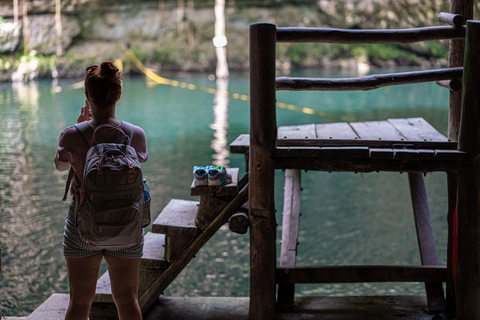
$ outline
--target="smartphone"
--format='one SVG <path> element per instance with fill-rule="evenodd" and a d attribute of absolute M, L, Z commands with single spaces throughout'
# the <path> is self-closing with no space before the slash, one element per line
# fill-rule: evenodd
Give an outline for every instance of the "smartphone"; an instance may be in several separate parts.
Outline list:
<path fill-rule="evenodd" d="M 92 116 L 92 112 L 88 104 L 88 102 L 86 98 L 85 101 L 85 107 L 87 108 L 89 116 Z"/>

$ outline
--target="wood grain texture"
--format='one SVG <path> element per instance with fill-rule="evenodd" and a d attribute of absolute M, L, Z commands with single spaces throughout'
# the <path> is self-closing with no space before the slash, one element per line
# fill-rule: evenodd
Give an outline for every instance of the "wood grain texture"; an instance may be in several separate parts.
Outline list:
<path fill-rule="evenodd" d="M 162 233 L 171 236 L 179 235 L 193 237 L 198 233 L 198 229 L 195 223 L 195 218 L 199 202 L 195 201 L 186 200 L 172 199 L 153 222 L 152 228 L 152 232 L 157 233 Z"/>
<path fill-rule="evenodd" d="M 313 267 L 278 267 L 276 272 L 277 276 L 277 283 L 344 283 L 367 282 L 444 282 L 446 279 L 446 267 L 436 266 L 315 266 Z"/>
<path fill-rule="evenodd" d="M 409 173 L 408 177 L 413 210 L 418 243 L 422 265 L 429 265 L 438 266 L 438 260 L 430 214 L 425 186 L 423 176 L 421 173 Z M 428 307 L 430 312 L 441 312 L 445 302 L 442 282 L 426 282 L 425 285 Z"/>
<path fill-rule="evenodd" d="M 327 91 L 350 91 L 359 90 L 366 91 L 388 86 L 427 82 L 456 79 L 462 77 L 462 66 L 455 68 L 448 68 L 442 69 L 400 73 L 382 74 L 353 78 L 332 78 L 328 79 L 281 77 L 276 79 L 276 90 L 290 90 L 295 91 L 304 90 Z"/>
<path fill-rule="evenodd" d="M 252 24 L 250 28 L 250 138 L 249 160 L 250 190 L 249 196 L 250 210 L 250 292 L 249 319 L 267 320 L 274 318 L 275 310 L 275 275 L 276 253 L 276 229 L 274 195 L 274 162 L 272 158 L 272 150 L 274 149 L 277 137 L 275 82 L 275 71 L 276 27 L 272 24 Z"/>

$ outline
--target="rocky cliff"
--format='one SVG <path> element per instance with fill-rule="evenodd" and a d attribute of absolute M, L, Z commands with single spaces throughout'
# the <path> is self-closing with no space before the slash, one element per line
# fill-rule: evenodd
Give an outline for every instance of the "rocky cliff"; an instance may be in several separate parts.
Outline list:
<path fill-rule="evenodd" d="M 61 0 L 61 38 L 62 56 L 55 56 L 58 36 L 55 27 L 55 0 L 27 0 L 27 19 L 23 18 L 21 0 L 18 18 L 16 23 L 13 1 L 0 0 L 0 42 L 0 68 L 6 80 L 21 62 L 14 54 L 29 52 L 23 60 L 36 56 L 39 75 L 49 76 L 52 69 L 60 76 L 80 75 L 85 65 L 108 59 L 123 61 L 127 72 L 131 66 L 125 53 L 128 49 L 132 50 L 142 62 L 160 71 L 214 71 L 216 63 L 215 50 L 212 44 L 215 20 L 212 1 L 185 0 L 182 7 L 177 0 L 134 1 L 116 0 Z M 382 0 L 254 1 L 226 0 L 227 55 L 230 69 L 243 70 L 248 69 L 248 28 L 251 23 L 267 22 L 282 26 L 353 28 L 400 28 L 439 25 L 437 14 L 442 11 L 449 11 L 449 0 Z M 331 68 L 354 65 L 360 61 L 375 66 L 431 64 L 429 65 L 446 65 L 448 42 L 435 42 L 420 45 L 398 46 L 289 45 L 279 46 L 278 67 L 288 68 L 301 67 L 318 67 Z"/>

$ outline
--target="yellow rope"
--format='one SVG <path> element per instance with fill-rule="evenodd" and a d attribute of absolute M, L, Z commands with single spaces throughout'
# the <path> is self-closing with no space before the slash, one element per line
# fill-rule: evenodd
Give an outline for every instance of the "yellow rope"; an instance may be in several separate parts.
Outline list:
<path fill-rule="evenodd" d="M 162 77 L 156 74 L 149 69 L 141 62 L 138 59 L 129 49 L 127 53 L 128 58 L 133 62 L 135 66 L 149 78 L 159 84 L 168 85 L 175 87 L 185 88 L 186 89 L 199 91 L 211 94 L 215 94 L 219 91 L 213 88 L 201 86 L 169 79 Z M 281 102 L 277 102 L 276 107 L 293 111 L 301 112 L 305 114 L 316 115 L 321 117 L 339 119 L 343 121 L 354 121 L 355 119 L 350 117 L 339 115 L 333 115 L 322 111 Z M 234 99 L 245 101 L 249 101 L 250 97 L 244 94 L 225 92 L 225 95 Z"/>

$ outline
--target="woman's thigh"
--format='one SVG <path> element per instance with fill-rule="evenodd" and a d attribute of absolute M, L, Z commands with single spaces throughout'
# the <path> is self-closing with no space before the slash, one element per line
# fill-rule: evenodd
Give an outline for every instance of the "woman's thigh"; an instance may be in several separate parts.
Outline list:
<path fill-rule="evenodd" d="M 66 258 L 71 299 L 76 299 L 88 301 L 93 299 L 95 294 L 96 284 L 98 276 L 100 264 L 104 253 L 100 252 L 90 256 L 79 258 Z"/>
<path fill-rule="evenodd" d="M 122 303 L 131 301 L 133 299 L 137 299 L 138 273 L 141 258 L 121 258 L 107 254 L 103 254 L 107 263 L 107 266 L 111 283 L 112 292 L 114 299 L 117 303 Z"/>

